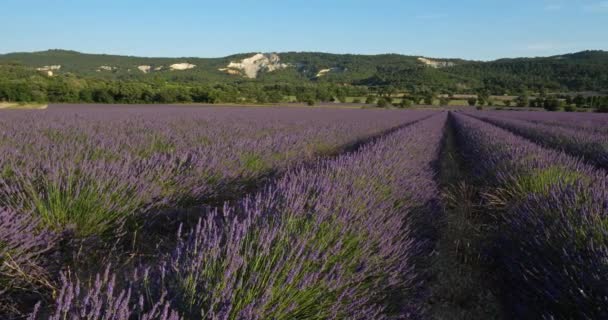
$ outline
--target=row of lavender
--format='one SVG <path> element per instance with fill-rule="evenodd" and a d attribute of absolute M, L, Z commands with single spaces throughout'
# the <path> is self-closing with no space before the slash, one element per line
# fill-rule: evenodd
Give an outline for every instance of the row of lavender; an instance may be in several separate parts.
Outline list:
<path fill-rule="evenodd" d="M 49 228 L 59 232 L 69 228 L 82 237 L 115 233 L 127 218 L 154 208 L 181 206 L 235 198 L 269 174 L 329 153 L 339 152 L 340 148 L 371 135 L 429 116 L 431 112 L 411 112 L 360 110 L 267 109 L 168 107 L 76 108 L 52 108 L 46 111 L 3 111 L 0 120 L 0 206 L 19 212 L 31 212 Z"/>
<path fill-rule="evenodd" d="M 608 115 L 604 114 L 590 113 L 573 113 L 551 112 L 502 112 L 483 112 L 489 115 L 521 120 L 542 124 L 548 124 L 576 129 L 581 129 L 594 132 L 608 133 Z"/>
<path fill-rule="evenodd" d="M 564 151 L 574 156 L 581 157 L 602 168 L 608 169 L 608 121 L 589 122 L 581 115 L 572 115 L 568 121 L 564 120 L 550 120 L 555 117 L 548 113 L 546 119 L 531 114 L 528 119 L 517 119 L 520 117 L 516 112 L 511 113 L 487 113 L 475 116 L 496 125 L 520 135 L 544 146 Z"/>
<path fill-rule="evenodd" d="M 441 113 L 363 147 L 359 151 L 321 162 L 314 166 L 290 170 L 273 186 L 232 206 L 206 213 L 195 228 L 177 235 L 179 241 L 171 254 L 160 258 L 158 262 L 130 273 L 112 265 L 91 284 L 66 278 L 53 306 L 40 305 L 30 319 L 48 318 L 53 319 L 236 319 L 356 319 L 417 318 L 422 316 L 419 269 L 416 262 L 427 253 L 433 240 L 418 228 L 437 216 L 437 193 L 433 163 L 437 160 L 447 115 Z"/>
<path fill-rule="evenodd" d="M 506 309 L 515 319 L 608 319 L 608 186 L 606 172 L 582 163 L 579 159 L 551 149 L 545 149 L 540 146 L 493 125 L 463 114 L 452 114 L 452 120 L 456 130 L 460 148 L 477 184 L 484 188 L 487 208 L 486 217 L 493 230 L 486 235 L 487 245 L 487 256 L 496 281 L 500 286 Z"/>

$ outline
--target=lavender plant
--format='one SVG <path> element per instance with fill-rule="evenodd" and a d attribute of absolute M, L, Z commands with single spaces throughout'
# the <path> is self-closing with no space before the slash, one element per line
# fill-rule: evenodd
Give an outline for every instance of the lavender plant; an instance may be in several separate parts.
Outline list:
<path fill-rule="evenodd" d="M 4 113 L 0 121 L 0 206 L 31 211 L 46 226 L 58 231 L 72 228 L 78 237 L 116 233 L 124 223 L 141 213 L 176 207 L 234 199 L 268 175 L 328 153 L 339 152 L 341 148 L 373 134 L 430 116 L 431 112 L 385 112 L 356 110 L 348 111 L 296 109 L 292 110 L 191 108 L 187 107 L 141 108 L 67 108 L 56 107 L 40 113 L 32 112 Z"/>
<path fill-rule="evenodd" d="M 585 113 L 535 112 L 487 112 L 486 114 L 493 117 L 522 120 L 538 124 L 545 124 L 562 127 L 604 134 L 608 133 L 608 116 L 601 114 L 583 112 Z"/>
<path fill-rule="evenodd" d="M 62 287 L 57 296 L 57 304 L 55 310 L 42 310 L 40 302 L 35 306 L 33 311 L 27 319 L 33 320 L 38 319 L 59 320 L 96 319 L 119 320 L 129 319 L 148 320 L 181 320 L 180 315 L 170 308 L 169 304 L 165 301 L 163 296 L 145 311 L 144 296 L 133 296 L 133 289 L 129 288 L 117 291 L 116 276 L 110 274 L 109 266 L 104 273 L 97 275 L 94 281 L 86 286 L 77 281 L 71 281 L 67 275 L 63 274 L 61 279 Z M 139 275 L 135 273 L 132 279 L 138 279 Z"/>
<path fill-rule="evenodd" d="M 38 221 L 25 213 L 19 213 L 9 210 L 0 208 L 0 313 L 12 311 L 15 307 L 15 302 L 13 298 L 17 295 L 26 292 L 35 292 L 42 289 L 53 289 L 54 285 L 48 274 L 49 260 L 48 255 L 58 238 L 55 234 L 38 227 Z"/>
<path fill-rule="evenodd" d="M 437 192 L 432 164 L 437 158 L 446 117 L 445 112 L 401 130 L 357 152 L 319 163 L 315 166 L 290 170 L 272 186 L 252 197 L 246 197 L 235 206 L 228 206 L 205 215 L 193 230 L 178 234 L 179 241 L 172 253 L 154 265 L 142 268 L 148 271 L 143 278 L 125 277 L 123 289 L 100 293 L 98 284 L 83 290 L 94 299 L 124 299 L 122 305 L 131 305 L 122 313 L 131 315 L 143 312 L 165 303 L 188 319 L 359 319 L 418 318 L 422 316 L 420 282 L 416 262 L 425 252 L 426 244 L 434 239 L 423 237 L 416 222 L 435 217 Z M 65 305 L 82 305 L 84 300 L 76 295 L 56 301 L 54 310 L 66 310 Z M 124 300 L 128 293 L 144 298 L 135 306 L 133 298 Z M 102 283 L 114 284 L 112 276 L 104 276 Z M 81 287 L 68 280 L 63 288 Z M 105 303 L 99 314 L 107 314 L 109 304 Z M 79 307 L 65 314 L 79 314 Z"/>
<path fill-rule="evenodd" d="M 507 310 L 513 318 L 560 319 L 584 318 L 595 319 L 605 318 L 608 314 L 607 292 L 608 274 L 608 244 L 606 219 L 608 212 L 606 188 L 606 173 L 584 164 L 580 160 L 559 152 L 544 148 L 490 124 L 461 114 L 454 114 L 453 118 L 464 157 L 472 164 L 471 170 L 480 185 L 488 188 L 488 213 L 495 225 L 494 234 L 488 235 L 489 246 L 487 255 L 491 259 Z"/>
<path fill-rule="evenodd" d="M 576 129 L 539 123 L 534 124 L 526 121 L 502 118 L 498 117 L 491 117 L 483 116 L 484 120 L 532 140 L 544 146 L 564 151 L 576 157 L 582 157 L 602 168 L 608 168 L 608 135 L 596 132 L 591 132 L 580 129 Z"/>

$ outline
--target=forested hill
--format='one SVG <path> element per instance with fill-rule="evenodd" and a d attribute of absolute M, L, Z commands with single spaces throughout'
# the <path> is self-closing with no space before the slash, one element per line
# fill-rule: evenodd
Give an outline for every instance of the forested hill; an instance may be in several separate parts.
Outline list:
<path fill-rule="evenodd" d="M 425 70 L 425 64 L 415 57 L 392 54 L 378 55 L 344 55 L 320 53 L 299 53 L 293 52 L 274 54 L 245 53 L 221 58 L 197 58 L 193 57 L 173 58 L 148 58 L 110 55 L 88 54 L 63 50 L 51 50 L 42 52 L 26 53 L 15 53 L 0 55 L 0 64 L 15 64 L 34 69 L 51 67 L 61 67 L 53 71 L 54 75 L 70 73 L 80 76 L 102 79 L 144 79 L 153 77 L 182 82 L 210 81 L 225 82 L 239 82 L 249 79 L 254 79 L 258 82 L 286 82 L 319 81 L 358 84 L 377 83 L 377 76 L 383 78 L 390 77 L 394 73 L 411 72 L 417 77 L 415 69 Z M 460 60 L 441 60 L 447 62 L 462 64 L 467 62 Z M 258 68 L 256 75 L 246 72 Z M 229 67 L 231 63 L 240 64 L 233 67 Z M 433 70 L 427 70 L 431 75 Z"/>
<path fill-rule="evenodd" d="M 52 72 L 53 76 L 72 74 L 79 77 L 109 80 L 134 80 L 157 79 L 184 83 L 199 82 L 228 83 L 251 81 L 261 83 L 287 83 L 322 82 L 370 86 L 393 86 L 405 89 L 414 85 L 458 92 L 484 87 L 494 92 L 511 91 L 523 86 L 529 89 L 543 87 L 549 90 L 575 91 L 602 90 L 608 88 L 608 51 L 588 51 L 558 56 L 535 58 L 504 59 L 487 62 L 469 61 L 457 59 L 428 59 L 420 57 L 391 54 L 379 55 L 351 55 L 316 53 L 297 53 L 261 54 L 249 53 L 220 58 L 148 58 L 110 55 L 90 54 L 61 50 L 50 50 L 31 53 L 15 53 L 0 55 L 0 65 L 10 65 L 44 73 Z"/>

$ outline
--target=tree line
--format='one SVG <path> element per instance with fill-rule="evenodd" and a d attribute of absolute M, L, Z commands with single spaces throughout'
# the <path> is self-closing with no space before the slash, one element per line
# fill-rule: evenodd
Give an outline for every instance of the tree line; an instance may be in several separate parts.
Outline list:
<path fill-rule="evenodd" d="M 84 79 L 71 76 L 64 76 L 50 78 L 36 77 L 14 80 L 0 80 L 0 101 L 25 102 L 78 103 L 124 103 L 128 104 L 141 103 L 277 103 L 291 101 L 305 102 L 313 104 L 320 101 L 339 101 L 346 102 L 346 96 L 365 96 L 370 92 L 367 88 L 354 86 L 330 84 L 304 84 L 300 85 L 286 84 L 258 84 L 250 82 L 242 83 L 193 84 L 175 83 L 163 81 L 133 81 Z"/>

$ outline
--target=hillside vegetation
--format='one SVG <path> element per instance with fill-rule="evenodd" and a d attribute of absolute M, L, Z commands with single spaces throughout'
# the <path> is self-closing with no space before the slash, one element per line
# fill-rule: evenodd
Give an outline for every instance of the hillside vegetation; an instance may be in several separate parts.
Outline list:
<path fill-rule="evenodd" d="M 374 55 L 363 55 L 291 52 L 274 54 L 245 53 L 221 58 L 150 58 L 80 53 L 61 49 L 30 53 L 13 53 L 0 55 L 0 101 L 121 102 L 127 103 L 142 102 L 283 102 L 285 97 L 294 96 L 300 101 L 317 101 L 342 100 L 345 96 L 389 95 L 396 92 L 406 92 L 421 96 L 432 94 L 475 94 L 481 91 L 495 95 L 519 95 L 526 92 L 559 92 L 602 91 L 608 88 L 608 51 L 588 51 L 552 57 L 508 59 L 485 62 L 454 59 L 432 59 L 394 54 Z"/>

